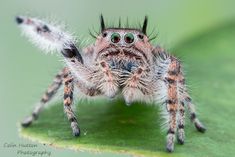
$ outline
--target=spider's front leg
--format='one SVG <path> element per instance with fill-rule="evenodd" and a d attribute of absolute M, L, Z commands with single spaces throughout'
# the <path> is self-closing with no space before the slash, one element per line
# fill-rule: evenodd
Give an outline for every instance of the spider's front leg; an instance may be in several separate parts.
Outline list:
<path fill-rule="evenodd" d="M 21 16 L 17 16 L 16 21 L 18 25 L 22 30 L 24 35 L 28 37 L 35 45 L 46 52 L 54 52 L 62 54 L 71 72 L 75 75 L 76 79 L 77 80 L 86 85 L 91 86 L 90 83 L 87 78 L 89 77 L 91 70 L 86 67 L 83 63 L 83 59 L 80 53 L 78 48 L 75 45 L 75 39 L 68 33 L 62 30 L 61 30 L 59 26 L 54 26 L 49 23 L 43 21 L 36 18 L 25 17 Z"/>
<path fill-rule="evenodd" d="M 80 134 L 80 130 L 78 126 L 78 122 L 74 112 L 72 108 L 73 100 L 74 83 L 74 79 L 70 72 L 68 72 L 67 75 L 64 75 L 63 84 L 64 82 L 64 103 L 63 101 L 64 107 L 64 112 L 66 113 L 67 117 L 71 124 L 72 131 L 74 136 L 79 136 Z"/>
<path fill-rule="evenodd" d="M 28 37 L 33 44 L 34 44 L 46 52 L 57 52 L 62 53 L 62 55 L 66 58 L 73 58 L 77 60 L 82 63 L 84 62 L 80 53 L 75 45 L 75 39 L 68 33 L 64 31 L 58 26 L 54 26 L 49 23 L 46 22 L 38 19 L 37 18 L 33 18 L 21 16 L 16 16 L 16 21 L 18 25 L 21 29 L 24 35 Z"/>
<path fill-rule="evenodd" d="M 64 78 L 60 79 L 60 84 L 63 79 L 64 85 L 64 110 L 68 118 L 71 123 L 71 126 L 74 136 L 79 136 L 80 132 L 78 125 L 77 120 L 71 106 L 73 102 L 73 98 L 74 80 L 76 77 L 76 83 L 78 83 L 86 90 L 91 93 L 87 87 L 92 87 L 93 84 L 89 82 L 89 76 L 92 70 L 88 69 L 83 63 L 83 59 L 78 49 L 75 45 L 75 40 L 70 34 L 66 32 L 61 30 L 59 26 L 54 26 L 48 23 L 38 19 L 20 16 L 16 17 L 16 21 L 19 26 L 22 30 L 25 35 L 30 38 L 33 43 L 41 49 L 47 52 L 58 52 L 63 55 L 68 68 L 64 74 Z M 50 87 L 46 93 L 45 98 L 42 99 L 43 103 L 36 107 L 35 111 L 32 116 L 26 119 L 23 123 L 24 127 L 25 126 L 29 125 L 39 112 L 42 108 L 44 103 L 49 100 L 49 97 L 53 95 L 55 90 L 57 90 L 57 86 L 54 87 L 54 83 L 53 82 L 54 91 Z M 52 93 L 48 91 L 53 91 Z"/>
<path fill-rule="evenodd" d="M 51 84 L 43 95 L 39 103 L 35 106 L 33 111 L 32 114 L 24 119 L 21 124 L 22 124 L 23 127 L 27 127 L 32 124 L 32 122 L 36 120 L 46 104 L 46 103 L 50 101 L 56 93 L 57 91 L 60 87 L 62 84 L 64 74 L 65 76 L 66 68 L 65 68 L 61 70 L 55 77 L 52 84 Z"/>

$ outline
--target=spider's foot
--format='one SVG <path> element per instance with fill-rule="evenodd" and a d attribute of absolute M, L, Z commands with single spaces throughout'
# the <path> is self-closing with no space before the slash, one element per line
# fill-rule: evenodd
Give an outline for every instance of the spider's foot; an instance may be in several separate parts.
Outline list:
<path fill-rule="evenodd" d="M 71 125 L 72 130 L 73 134 L 73 136 L 77 137 L 80 136 L 80 128 L 79 128 L 77 123 L 76 122 L 72 122 Z"/>
<path fill-rule="evenodd" d="M 174 144 L 170 143 L 172 144 L 167 144 L 166 149 L 166 151 L 170 153 L 174 151 Z"/>
<path fill-rule="evenodd" d="M 25 118 L 21 123 L 21 124 L 23 127 L 27 127 L 31 125 L 33 121 L 33 117 L 31 116 L 29 116 Z"/>
<path fill-rule="evenodd" d="M 132 102 L 130 101 L 125 100 L 126 107 L 127 106 L 131 106 Z"/>
<path fill-rule="evenodd" d="M 174 151 L 174 137 L 175 139 L 174 134 L 168 134 L 167 139 L 166 151 L 170 153 Z"/>
<path fill-rule="evenodd" d="M 198 119 L 197 122 L 196 120 L 194 124 L 196 128 L 199 132 L 203 133 L 207 130 L 206 129 L 203 125 Z"/>
<path fill-rule="evenodd" d="M 74 130 L 73 128 L 73 136 L 77 137 L 80 136 L 80 129 L 79 128 L 75 128 Z"/>
<path fill-rule="evenodd" d="M 184 130 L 180 129 L 179 128 L 178 133 L 177 140 L 179 144 L 183 145 L 184 143 L 185 137 Z"/>

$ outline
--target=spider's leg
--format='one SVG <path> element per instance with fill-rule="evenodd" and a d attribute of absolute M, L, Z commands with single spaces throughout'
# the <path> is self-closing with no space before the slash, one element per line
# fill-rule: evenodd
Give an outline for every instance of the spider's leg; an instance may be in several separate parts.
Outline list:
<path fill-rule="evenodd" d="M 183 120 L 185 117 L 184 111 L 185 105 L 189 108 L 188 109 L 190 115 L 190 119 L 194 124 L 197 130 L 202 133 L 206 131 L 206 129 L 203 125 L 199 120 L 196 115 L 194 106 L 191 101 L 191 99 L 188 93 L 186 88 L 185 81 L 182 71 L 180 71 L 179 76 L 178 82 L 179 90 L 179 97 L 180 101 L 179 112 L 178 129 L 178 141 L 181 145 L 182 144 L 184 143 L 184 130 L 183 132 L 184 124 L 184 120 Z"/>
<path fill-rule="evenodd" d="M 23 32 L 35 45 L 46 52 L 56 52 L 63 55 L 66 63 L 71 72 L 73 73 L 77 80 L 88 86 L 92 86 L 92 82 L 89 79 L 90 76 L 92 72 L 92 70 L 83 64 L 83 59 L 78 49 L 75 45 L 76 43 L 74 38 L 68 33 L 64 31 L 58 26 L 51 25 L 51 24 L 43 21 L 36 18 L 32 18 L 20 16 L 18 16 L 17 18 L 16 16 L 16 21 Z M 88 51 L 92 51 L 92 49 Z"/>
<path fill-rule="evenodd" d="M 168 66 L 167 74 L 165 76 L 164 82 L 165 81 L 167 85 L 167 94 L 166 105 L 166 109 L 169 115 L 168 127 L 167 136 L 167 143 L 166 148 L 168 152 L 172 152 L 174 149 L 175 134 L 177 130 L 177 117 L 179 105 L 178 92 L 178 75 L 179 65 L 178 61 L 174 58 L 170 56 L 169 58 L 170 62 Z"/>
<path fill-rule="evenodd" d="M 58 26 L 51 25 L 51 24 L 36 18 L 25 17 L 21 16 L 16 16 L 16 21 L 18 25 L 22 30 L 23 34 L 29 38 L 35 45 L 46 52 L 57 52 L 62 53 L 62 55 L 66 58 L 73 58 L 79 61 L 79 62 L 83 62 L 83 61 L 82 57 L 77 48 L 75 45 L 75 39 L 68 33 L 64 31 Z"/>
<path fill-rule="evenodd" d="M 78 122 L 74 112 L 72 108 L 73 100 L 74 83 L 74 81 L 73 77 L 70 72 L 69 74 L 64 76 L 64 81 L 63 79 L 64 87 L 64 112 L 66 113 L 67 117 L 71 124 L 72 131 L 74 136 L 79 136 L 80 134 L 80 130 L 78 126 Z"/>
<path fill-rule="evenodd" d="M 186 105 L 188 109 L 190 115 L 190 119 L 191 121 L 195 126 L 198 131 L 203 133 L 207 130 L 206 129 L 202 123 L 201 123 L 197 117 L 195 108 L 193 103 L 192 102 L 192 101 L 189 95 L 187 93 L 184 95 L 186 95 L 184 99 L 184 101 L 185 101 L 187 105 Z"/>
<path fill-rule="evenodd" d="M 55 77 L 52 84 L 49 86 L 47 90 L 42 97 L 40 101 L 35 107 L 33 111 L 31 116 L 26 117 L 22 122 L 22 126 L 26 127 L 30 125 L 33 121 L 37 119 L 40 113 L 43 109 L 45 105 L 48 101 L 50 101 L 57 91 L 61 85 L 62 84 L 63 76 L 65 72 L 65 69 L 64 69 L 60 71 Z"/>
<path fill-rule="evenodd" d="M 180 64 L 178 60 L 172 56 L 169 55 L 169 54 L 159 47 L 156 48 L 155 59 L 156 65 L 155 69 L 157 81 L 156 82 L 156 101 L 158 101 L 163 102 L 162 111 L 163 115 L 166 120 L 167 136 L 166 150 L 171 153 L 174 149 L 175 135 L 178 127 L 178 138 L 182 141 L 179 143 L 183 143 L 184 139 L 184 106 L 185 105 L 180 102 L 180 96 L 179 79 L 181 75 L 180 74 Z"/>
<path fill-rule="evenodd" d="M 164 126 L 167 130 L 166 150 L 169 152 L 173 152 L 174 148 L 175 136 L 177 130 L 178 116 L 179 101 L 178 96 L 178 84 L 179 62 L 175 58 L 166 53 L 163 49 L 157 48 L 156 49 L 155 58 L 155 65 L 156 63 L 155 69 L 156 81 L 155 101 L 160 102 L 163 104 L 161 108 L 163 117 L 166 121 L 165 120 Z"/>
<path fill-rule="evenodd" d="M 168 89 L 168 94 L 169 92 L 170 89 L 173 85 L 174 91 L 171 92 L 174 93 L 175 98 L 174 102 L 178 103 L 177 104 L 176 107 L 177 105 L 176 111 L 177 109 L 177 139 L 179 144 L 184 144 L 185 136 L 184 128 L 185 124 L 185 104 L 183 100 L 182 99 L 184 95 L 184 90 L 185 86 L 184 83 L 184 79 L 182 71 L 180 62 L 175 58 L 170 56 L 170 62 L 168 69 L 166 80 L 169 84 Z M 169 97 L 170 93 L 168 96 Z"/>
<path fill-rule="evenodd" d="M 180 62 L 174 57 L 167 54 L 164 49 L 160 48 L 161 47 L 156 47 L 154 54 L 156 58 L 155 59 L 157 67 L 156 66 L 157 72 L 157 88 L 156 97 L 160 97 L 156 100 L 165 102 L 166 106 L 166 112 L 169 113 L 165 117 L 168 123 L 167 148 L 167 151 L 172 152 L 174 148 L 174 143 L 176 128 L 177 126 L 177 138 L 179 143 L 182 144 L 184 143 L 185 133 L 184 134 L 185 116 L 185 106 L 187 106 L 190 113 L 190 117 L 192 121 L 195 125 L 199 132 L 203 132 L 206 130 L 200 122 L 196 117 L 194 106 L 191 102 L 191 98 L 189 96 L 186 89 L 185 82 Z"/>
<path fill-rule="evenodd" d="M 184 94 L 184 86 L 185 88 L 184 81 L 185 83 L 184 79 L 183 74 L 181 70 L 182 69 L 177 70 L 179 71 L 177 83 L 178 85 L 178 98 L 179 102 L 177 103 L 179 103 L 178 112 L 178 123 L 177 125 L 178 129 L 177 136 L 177 140 L 179 144 L 184 144 L 185 136 L 184 128 L 185 124 L 185 104 L 183 100 L 182 99 L 182 98 Z"/>

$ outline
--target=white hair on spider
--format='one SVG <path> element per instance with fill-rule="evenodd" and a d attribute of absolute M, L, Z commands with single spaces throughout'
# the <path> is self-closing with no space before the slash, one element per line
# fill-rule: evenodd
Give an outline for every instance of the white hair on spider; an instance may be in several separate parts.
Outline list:
<path fill-rule="evenodd" d="M 50 52 L 52 53 L 56 51 L 59 52 L 63 49 L 70 49 L 72 44 L 73 46 L 75 42 L 75 40 L 72 35 L 66 32 L 61 30 L 60 26 L 53 26 L 50 24 L 40 20 L 36 18 L 30 18 L 22 16 L 18 16 L 17 15 L 16 20 L 19 26 L 22 30 L 23 35 L 27 36 L 31 42 L 47 53 Z"/>

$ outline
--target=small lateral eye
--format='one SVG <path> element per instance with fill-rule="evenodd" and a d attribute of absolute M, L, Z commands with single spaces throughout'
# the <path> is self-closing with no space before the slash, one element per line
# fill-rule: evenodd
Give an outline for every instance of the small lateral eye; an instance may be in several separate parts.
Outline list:
<path fill-rule="evenodd" d="M 114 43 L 118 43 L 120 41 L 120 37 L 121 38 L 119 33 L 113 33 L 111 36 L 111 41 Z"/>
<path fill-rule="evenodd" d="M 139 39 L 143 39 L 145 37 L 141 34 L 139 34 L 138 37 Z"/>
<path fill-rule="evenodd" d="M 102 35 L 104 37 L 108 36 L 107 35 L 107 32 L 103 32 Z"/>
<path fill-rule="evenodd" d="M 47 25 L 43 25 L 42 29 L 44 33 L 45 32 L 50 32 L 50 30 Z"/>
<path fill-rule="evenodd" d="M 125 42 L 131 44 L 129 43 L 133 43 L 134 39 L 134 35 L 131 33 L 127 33 L 124 37 Z"/>

